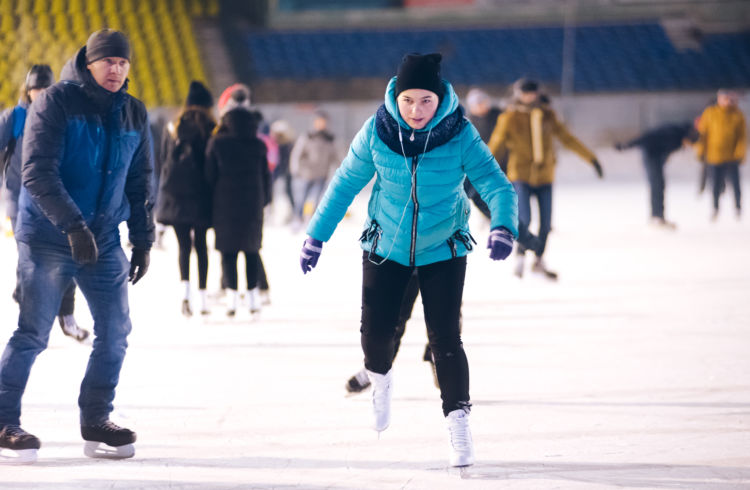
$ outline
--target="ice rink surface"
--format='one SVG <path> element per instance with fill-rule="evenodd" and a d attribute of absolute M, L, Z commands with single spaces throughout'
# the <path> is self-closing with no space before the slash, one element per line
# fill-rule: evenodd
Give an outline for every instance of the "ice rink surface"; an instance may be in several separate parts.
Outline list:
<path fill-rule="evenodd" d="M 448 436 L 429 366 L 422 359 L 426 331 L 420 306 L 416 307 L 396 362 L 392 425 L 379 439 L 371 428 L 370 392 L 346 398 L 343 384 L 362 364 L 358 327 L 360 304 L 361 254 L 358 243 L 366 200 L 358 199 L 330 242 L 326 243 L 318 267 L 305 277 L 299 269 L 298 254 L 304 235 L 272 222 L 265 230 L 263 254 L 271 285 L 271 302 L 254 321 L 245 309 L 230 321 L 220 299 L 215 299 L 210 317 L 181 317 L 176 242 L 170 230 L 163 250 L 153 250 L 150 273 L 130 291 L 133 329 L 112 418 L 139 433 L 135 459 L 120 461 L 91 460 L 83 456 L 76 401 L 90 348 L 65 337 L 55 324 L 48 349 L 37 360 L 24 398 L 22 426 L 43 440 L 36 465 L 0 467 L 0 488 L 121 488 L 480 489 L 554 489 L 643 488 L 750 489 L 750 213 L 736 221 L 729 194 L 723 195 L 721 219 L 711 224 L 708 194 L 698 196 L 694 179 L 673 178 L 667 190 L 667 213 L 679 226 L 674 233 L 647 226 L 646 184 L 639 179 L 596 181 L 587 168 L 583 178 L 563 180 L 555 187 L 555 211 L 546 260 L 561 276 L 555 284 L 527 272 L 522 281 L 512 276 L 514 261 L 492 263 L 484 247 L 489 227 L 473 213 L 472 230 L 480 245 L 469 259 L 463 310 L 463 337 L 471 368 L 472 424 L 477 463 L 464 470 L 447 468 Z M 0 335 L 3 345 L 14 329 L 18 310 L 10 298 L 14 282 L 15 245 L 11 237 L 0 238 L 2 273 L 0 279 Z M 219 287 L 219 257 L 212 251 L 209 282 L 212 294 Z M 92 326 L 81 294 L 76 314 L 83 327 Z"/>

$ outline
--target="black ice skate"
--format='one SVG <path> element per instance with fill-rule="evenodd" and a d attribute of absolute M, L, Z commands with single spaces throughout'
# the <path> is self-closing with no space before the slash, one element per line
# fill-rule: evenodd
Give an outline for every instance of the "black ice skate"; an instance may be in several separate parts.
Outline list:
<path fill-rule="evenodd" d="M 363 369 L 347 380 L 345 387 L 348 394 L 354 394 L 359 393 L 367 389 L 372 385 L 368 377 L 365 369 Z"/>
<path fill-rule="evenodd" d="M 90 335 L 89 331 L 80 327 L 77 323 L 73 315 L 58 315 L 58 322 L 64 334 L 71 337 L 80 342 L 85 341 Z"/>
<path fill-rule="evenodd" d="M 28 433 L 16 425 L 5 425 L 0 430 L 0 464 L 29 464 L 37 461 L 37 452 L 41 445 L 40 440 L 35 436 Z"/>
<path fill-rule="evenodd" d="M 128 429 L 120 427 L 110 421 L 107 421 L 100 424 L 85 426 L 81 426 L 81 435 L 86 442 L 84 446 L 84 454 L 91 458 L 121 459 L 133 457 L 135 453 L 135 449 L 133 444 L 136 440 L 136 434 L 132 431 Z"/>
<path fill-rule="evenodd" d="M 547 279 L 553 281 L 558 281 L 558 274 L 555 272 L 548 269 L 543 259 L 539 258 L 535 262 L 532 267 L 532 272 L 536 273 L 541 275 Z"/>

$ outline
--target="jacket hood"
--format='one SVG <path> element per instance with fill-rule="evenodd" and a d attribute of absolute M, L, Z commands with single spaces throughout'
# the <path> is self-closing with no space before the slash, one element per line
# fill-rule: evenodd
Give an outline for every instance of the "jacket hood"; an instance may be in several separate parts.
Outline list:
<path fill-rule="evenodd" d="M 445 117 L 455 112 L 459 105 L 459 99 L 452 87 L 447 81 L 443 80 L 444 95 L 436 112 L 431 121 L 423 128 L 416 131 L 429 131 L 439 124 Z M 398 109 L 395 90 L 397 77 L 394 76 L 389 82 L 385 94 L 385 107 L 392 117 L 397 120 L 400 126 L 409 131 L 413 130 L 402 118 Z"/>
<path fill-rule="evenodd" d="M 257 133 L 260 122 L 262 118 L 259 112 L 255 111 L 249 111 L 244 108 L 239 107 L 230 110 L 222 115 L 221 122 L 218 133 L 226 133 L 238 136 L 249 137 L 255 137 Z"/>

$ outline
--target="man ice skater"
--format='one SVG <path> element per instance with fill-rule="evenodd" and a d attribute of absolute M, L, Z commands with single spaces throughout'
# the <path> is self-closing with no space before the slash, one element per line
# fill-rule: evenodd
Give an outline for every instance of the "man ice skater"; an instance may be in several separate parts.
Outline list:
<path fill-rule="evenodd" d="M 650 192 L 651 214 L 651 223 L 655 226 L 668 229 L 675 229 L 676 225 L 672 222 L 665 219 L 665 207 L 664 203 L 665 185 L 664 167 L 670 155 L 684 146 L 694 143 L 698 140 L 699 135 L 692 122 L 683 123 L 669 123 L 648 130 L 639 136 L 629 141 L 622 143 L 618 142 L 614 146 L 616 150 L 621 151 L 636 147 L 641 148 L 643 164 L 647 175 Z"/>
<path fill-rule="evenodd" d="M 65 65 L 60 82 L 50 87 L 30 108 L 23 145 L 22 189 L 20 197 L 17 231 L 20 283 L 22 290 L 18 326 L 0 358 L 0 462 L 35 462 L 41 440 L 20 428 L 21 401 L 32 366 L 38 354 L 44 350 L 65 289 L 74 280 L 86 298 L 94 321 L 94 344 L 79 393 L 81 435 L 86 442 L 83 452 L 90 457 L 133 457 L 135 433 L 112 423 L 109 418 L 130 331 L 127 282 L 136 283 L 147 271 L 154 234 L 149 183 L 153 167 L 150 136 L 145 105 L 127 93 L 127 77 L 130 67 L 130 44 L 123 33 L 105 28 L 92 34 L 83 48 Z M 134 247 L 129 263 L 121 246 L 118 225 L 127 219 L 130 240 Z"/>

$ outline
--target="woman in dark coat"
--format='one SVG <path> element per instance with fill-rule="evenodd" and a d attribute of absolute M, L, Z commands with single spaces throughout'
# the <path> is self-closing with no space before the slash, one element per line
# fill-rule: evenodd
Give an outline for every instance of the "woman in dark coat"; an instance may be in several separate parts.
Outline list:
<path fill-rule="evenodd" d="M 238 284 L 237 261 L 239 251 L 245 254 L 247 287 L 249 293 L 251 313 L 256 313 L 261 308 L 257 289 L 259 253 L 261 247 L 263 220 L 263 208 L 270 200 L 270 174 L 267 163 L 266 146 L 256 135 L 261 118 L 259 113 L 239 107 L 227 112 L 222 116 L 218 130 L 209 142 L 206 155 L 206 177 L 213 193 L 212 212 L 212 222 L 215 232 L 215 246 L 222 256 L 222 268 L 225 286 L 232 291 L 228 316 L 235 316 Z"/>
<path fill-rule="evenodd" d="M 191 249 L 195 248 L 198 260 L 199 289 L 201 304 L 201 314 L 208 314 L 206 295 L 208 260 L 206 234 L 211 222 L 211 196 L 204 169 L 206 145 L 216 124 L 211 111 L 213 100 L 207 88 L 199 82 L 193 81 L 190 86 L 185 107 L 175 121 L 169 123 L 165 129 L 161 147 L 160 158 L 162 162 L 156 213 L 157 222 L 173 226 L 178 240 L 180 276 L 185 291 L 182 303 L 182 313 L 191 317 L 189 272 Z"/>

